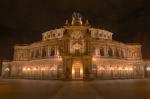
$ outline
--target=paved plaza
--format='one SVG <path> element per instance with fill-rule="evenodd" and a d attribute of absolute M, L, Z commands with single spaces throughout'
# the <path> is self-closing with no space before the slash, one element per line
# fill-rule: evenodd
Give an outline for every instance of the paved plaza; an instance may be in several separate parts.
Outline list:
<path fill-rule="evenodd" d="M 150 99 L 150 80 L 146 79 L 138 80 L 107 80 L 89 81 L 67 81 L 47 80 L 20 80 L 12 79 L 14 80 L 1 79 L 0 82 L 0 99 Z"/>

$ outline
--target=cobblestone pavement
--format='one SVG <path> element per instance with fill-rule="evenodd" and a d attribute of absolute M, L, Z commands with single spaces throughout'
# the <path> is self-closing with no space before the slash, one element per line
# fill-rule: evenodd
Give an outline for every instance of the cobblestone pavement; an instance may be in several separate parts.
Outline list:
<path fill-rule="evenodd" d="M 150 80 L 146 79 L 138 80 L 108 80 L 88 81 L 67 81 L 47 80 L 15 80 L 7 80 L 1 79 L 0 82 L 0 99 L 150 99 Z"/>

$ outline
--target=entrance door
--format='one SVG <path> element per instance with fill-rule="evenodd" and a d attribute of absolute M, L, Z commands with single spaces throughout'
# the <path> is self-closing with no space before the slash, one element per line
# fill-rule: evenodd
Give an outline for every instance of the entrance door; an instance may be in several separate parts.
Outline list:
<path fill-rule="evenodd" d="M 80 68 L 75 68 L 75 79 L 80 79 Z"/>
<path fill-rule="evenodd" d="M 83 79 L 83 66 L 81 62 L 77 61 L 78 62 L 74 62 L 72 66 L 72 79 L 78 80 L 79 79 Z"/>

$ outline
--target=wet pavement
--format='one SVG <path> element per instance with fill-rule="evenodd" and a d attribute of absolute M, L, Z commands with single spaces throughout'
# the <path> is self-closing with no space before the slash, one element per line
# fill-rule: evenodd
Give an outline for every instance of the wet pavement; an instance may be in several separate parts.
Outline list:
<path fill-rule="evenodd" d="M 67 81 L 47 80 L 8 80 L 0 79 L 0 99 L 150 99 L 150 79 L 134 80 L 107 80 L 89 81 Z"/>

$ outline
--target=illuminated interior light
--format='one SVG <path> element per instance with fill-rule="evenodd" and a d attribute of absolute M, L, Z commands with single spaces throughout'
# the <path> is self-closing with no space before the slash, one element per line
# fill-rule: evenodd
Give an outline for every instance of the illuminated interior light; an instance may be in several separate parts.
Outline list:
<path fill-rule="evenodd" d="M 33 68 L 34 71 L 38 70 L 36 69 L 38 68 Z"/>
<path fill-rule="evenodd" d="M 49 70 L 57 70 L 55 69 L 57 68 L 53 67 Z"/>
<path fill-rule="evenodd" d="M 28 71 L 30 71 L 30 68 L 27 68 Z"/>
<path fill-rule="evenodd" d="M 123 70 L 120 66 L 118 69 L 119 70 Z"/>
<path fill-rule="evenodd" d="M 104 66 L 103 68 L 102 66 L 101 70 L 105 70 Z"/>
<path fill-rule="evenodd" d="M 130 71 L 134 70 L 132 69 L 134 68 L 129 68 Z"/>
<path fill-rule="evenodd" d="M 125 69 L 126 70 L 128 70 L 127 66 Z"/>
<path fill-rule="evenodd" d="M 80 71 L 81 75 L 83 72 L 83 70 L 81 68 Z"/>
<path fill-rule="evenodd" d="M 7 68 L 6 67 L 5 71 L 9 71 L 11 69 Z"/>
<path fill-rule="evenodd" d="M 72 72 L 74 75 L 75 72 L 73 68 Z"/>
<path fill-rule="evenodd" d="M 61 61 L 62 61 L 62 59 L 59 55 L 58 60 Z"/>
<path fill-rule="evenodd" d="M 94 57 L 91 59 L 94 61 L 98 60 Z"/>
<path fill-rule="evenodd" d="M 150 71 L 150 67 L 149 67 L 145 70 Z"/>
<path fill-rule="evenodd" d="M 46 68 L 41 68 L 42 71 L 46 70 L 44 69 Z"/>
<path fill-rule="evenodd" d="M 114 68 L 112 67 L 110 67 L 110 70 L 114 70 Z"/>
<path fill-rule="evenodd" d="M 99 67 L 98 70 L 102 70 L 102 67 Z"/>
<path fill-rule="evenodd" d="M 23 71 L 26 71 L 26 68 L 23 68 Z"/>

